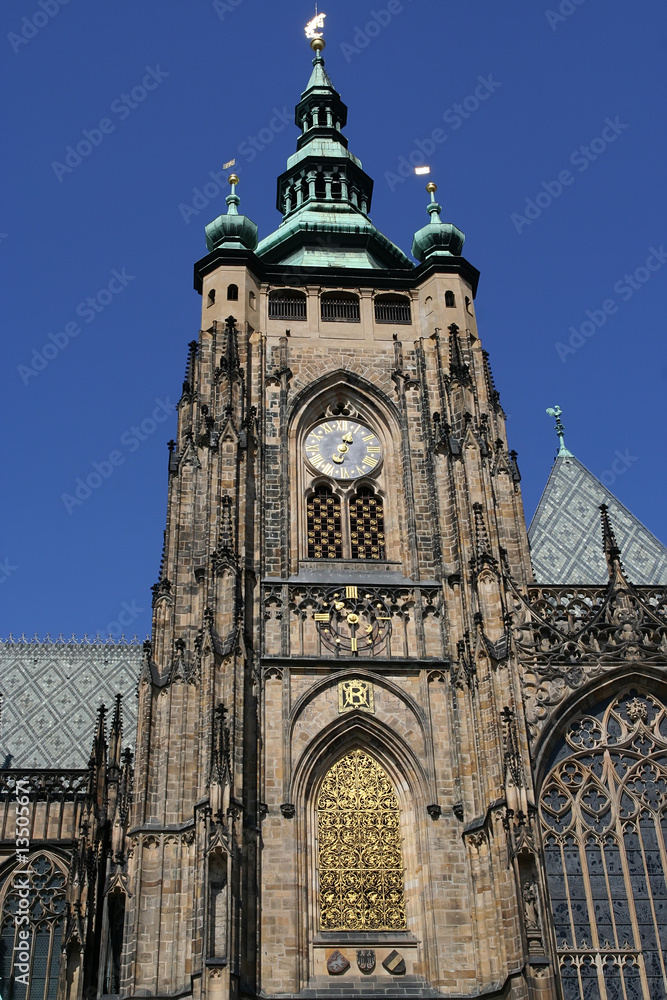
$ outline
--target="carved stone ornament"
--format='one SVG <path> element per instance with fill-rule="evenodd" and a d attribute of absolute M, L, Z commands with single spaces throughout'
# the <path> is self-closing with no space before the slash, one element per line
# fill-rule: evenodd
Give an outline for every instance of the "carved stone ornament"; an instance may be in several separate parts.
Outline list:
<path fill-rule="evenodd" d="M 327 961 L 327 969 L 330 975 L 343 975 L 350 967 L 350 963 L 346 957 L 339 951 L 335 950 L 329 957 Z"/>
<path fill-rule="evenodd" d="M 295 808 L 294 804 L 290 803 L 283 803 L 280 807 L 281 812 L 284 818 L 293 818 L 295 814 Z"/>
<path fill-rule="evenodd" d="M 406 971 L 406 966 L 403 957 L 394 949 L 384 960 L 382 964 L 385 969 L 392 975 L 403 975 Z"/>
<path fill-rule="evenodd" d="M 374 971 L 376 964 L 376 955 L 374 950 L 370 949 L 361 949 L 357 951 L 357 965 L 360 971 L 365 974 L 369 974 Z"/>

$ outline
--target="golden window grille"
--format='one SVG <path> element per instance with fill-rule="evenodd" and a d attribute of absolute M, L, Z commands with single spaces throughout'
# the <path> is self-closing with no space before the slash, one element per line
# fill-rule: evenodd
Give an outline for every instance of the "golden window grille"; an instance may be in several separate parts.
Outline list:
<path fill-rule="evenodd" d="M 577 716 L 570 724 L 542 789 L 540 806 L 548 880 L 564 1000 L 593 997 L 597 1000 L 665 1000 L 667 989 L 667 710 L 657 698 L 634 689 L 613 697 L 591 713 Z"/>
<path fill-rule="evenodd" d="M 362 487 L 350 501 L 350 521 L 351 555 L 352 559 L 374 559 L 381 560 L 385 559 L 384 513 L 382 500 L 375 496 L 371 490 Z"/>
<path fill-rule="evenodd" d="M 342 557 L 341 513 L 340 502 L 327 487 L 321 485 L 310 497 L 307 502 L 308 558 L 321 559 Z"/>
<path fill-rule="evenodd" d="M 319 889 L 320 929 L 325 930 L 393 930 L 406 928 L 403 866 L 398 801 L 391 781 L 377 762 L 362 750 L 355 750 L 342 758 L 328 772 L 321 787 L 317 804 L 318 815 Z"/>

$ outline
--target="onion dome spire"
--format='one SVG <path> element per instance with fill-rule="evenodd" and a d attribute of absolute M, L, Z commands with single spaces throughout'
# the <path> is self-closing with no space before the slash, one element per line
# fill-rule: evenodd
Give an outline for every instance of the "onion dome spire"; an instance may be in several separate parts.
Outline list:
<path fill-rule="evenodd" d="M 431 198 L 427 208 L 430 218 L 430 223 L 415 233 L 412 248 L 412 255 L 421 262 L 435 255 L 454 256 L 460 256 L 465 238 L 465 236 L 457 227 L 450 223 L 443 223 L 440 217 L 442 206 L 435 201 L 436 184 L 430 181 L 425 187 Z"/>
<path fill-rule="evenodd" d="M 231 188 L 231 193 L 226 197 L 227 213 L 219 217 L 205 227 L 207 247 L 209 251 L 222 247 L 255 249 L 258 242 L 258 233 L 256 224 L 247 217 L 238 213 L 239 197 L 236 193 L 236 187 L 239 182 L 238 176 L 233 173 L 228 178 Z"/>

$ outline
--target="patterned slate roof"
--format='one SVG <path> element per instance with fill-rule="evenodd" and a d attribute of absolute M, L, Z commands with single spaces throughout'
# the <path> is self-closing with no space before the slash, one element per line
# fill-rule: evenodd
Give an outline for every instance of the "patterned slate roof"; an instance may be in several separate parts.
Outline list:
<path fill-rule="evenodd" d="M 136 725 L 136 690 L 142 659 L 141 644 L 63 642 L 17 641 L 11 640 L 0 641 L 0 694 L 2 698 L 0 725 L 0 766 L 32 768 L 85 768 L 90 755 L 98 707 L 102 701 L 111 711 L 117 692 L 123 695 L 123 745 L 134 745 Z"/>
<path fill-rule="evenodd" d="M 621 553 L 622 563 L 629 581 L 637 585 L 667 584 L 667 550 L 631 512 L 626 509 L 594 475 L 573 456 L 558 457 L 555 462 L 529 529 L 532 561 L 536 582 L 547 584 L 603 584 L 609 579 L 602 544 L 599 505 L 607 503 L 611 522 Z"/>

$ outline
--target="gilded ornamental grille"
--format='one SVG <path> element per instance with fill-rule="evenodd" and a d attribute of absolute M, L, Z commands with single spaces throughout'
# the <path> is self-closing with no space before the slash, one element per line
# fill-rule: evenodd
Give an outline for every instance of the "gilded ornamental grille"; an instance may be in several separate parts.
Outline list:
<path fill-rule="evenodd" d="M 321 787 L 318 799 L 319 892 L 320 924 L 321 930 L 386 930 L 405 929 L 404 875 L 401 844 L 399 806 L 392 783 L 377 762 L 361 750 L 355 750 L 338 761 L 327 774 Z"/>
<path fill-rule="evenodd" d="M 327 487 L 321 485 L 307 501 L 308 557 L 318 559 L 325 558 L 342 558 L 341 511 L 340 502 Z"/>
<path fill-rule="evenodd" d="M 358 492 L 350 501 L 350 519 L 351 555 L 353 559 L 368 559 L 383 560 L 385 556 L 384 513 L 382 500 L 378 498 L 367 488 L 361 488 Z"/>
<path fill-rule="evenodd" d="M 652 696 L 631 689 L 607 702 L 597 710 L 577 717 L 570 725 L 543 788 L 540 805 L 548 876 L 564 1000 L 664 1000 L 667 995 L 667 880 L 667 713 L 663 704 Z"/>

